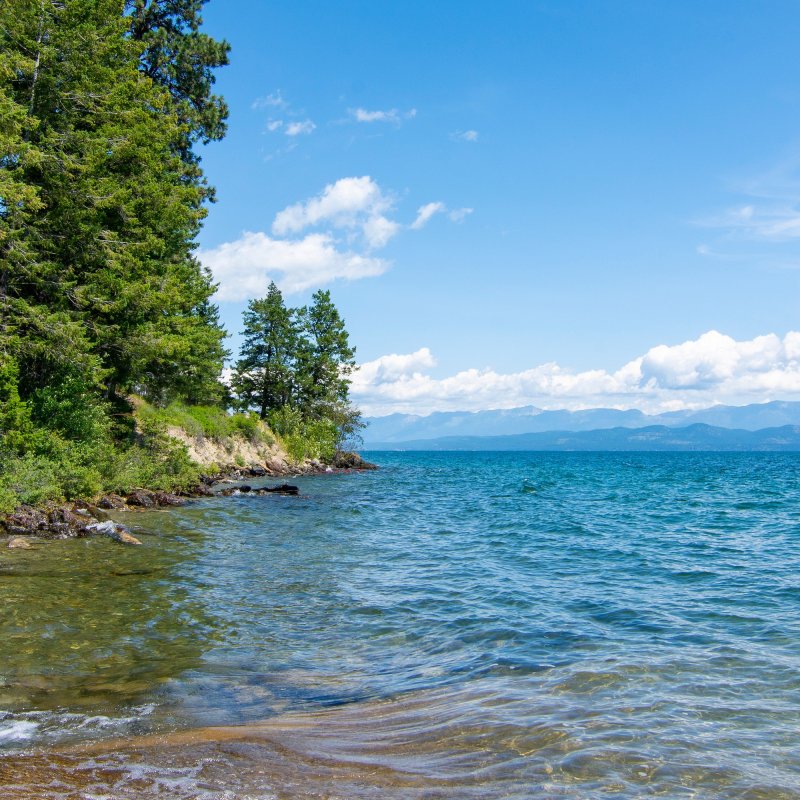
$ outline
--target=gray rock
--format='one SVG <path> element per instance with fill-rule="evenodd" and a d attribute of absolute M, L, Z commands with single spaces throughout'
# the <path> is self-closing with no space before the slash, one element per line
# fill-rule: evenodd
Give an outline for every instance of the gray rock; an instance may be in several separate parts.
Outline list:
<path fill-rule="evenodd" d="M 131 506 L 136 506 L 144 508 L 152 508 L 156 506 L 155 493 L 148 490 L 140 489 L 136 489 L 129 493 L 127 497 L 127 504 Z"/>

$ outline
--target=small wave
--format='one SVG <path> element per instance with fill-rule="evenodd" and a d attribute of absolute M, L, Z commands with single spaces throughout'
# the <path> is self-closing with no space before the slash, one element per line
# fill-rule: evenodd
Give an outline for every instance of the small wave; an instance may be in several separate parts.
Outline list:
<path fill-rule="evenodd" d="M 4 720 L 0 722 L 0 744 L 7 743 L 17 743 L 31 740 L 39 727 L 37 723 L 31 721 L 21 720 L 14 720 L 6 721 Z"/>
<path fill-rule="evenodd" d="M 154 705 L 148 704 L 127 709 L 120 716 L 90 715 L 60 710 L 51 711 L 9 712 L 0 712 L 0 746 L 14 750 L 32 743 L 41 744 L 72 739 L 81 739 L 99 734 L 106 735 L 139 733 L 143 732 L 142 721 L 151 715 L 155 709 Z"/>

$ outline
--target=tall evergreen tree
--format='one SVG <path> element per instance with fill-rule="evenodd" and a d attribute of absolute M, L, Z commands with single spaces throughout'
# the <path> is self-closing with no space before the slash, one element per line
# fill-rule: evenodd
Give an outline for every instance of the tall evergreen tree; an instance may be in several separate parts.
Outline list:
<path fill-rule="evenodd" d="M 141 68 L 150 79 L 167 89 L 176 104 L 179 117 L 185 126 L 185 138 L 182 154 L 186 160 L 195 160 L 190 146 L 198 141 L 206 142 L 222 139 L 226 130 L 227 106 L 221 97 L 213 94 L 214 69 L 227 64 L 230 47 L 227 42 L 215 40 L 199 30 L 202 23 L 201 11 L 207 0 L 125 0 L 125 7 L 131 21 L 130 29 L 132 37 L 144 45 L 140 58 Z"/>
<path fill-rule="evenodd" d="M 298 384 L 299 404 L 307 417 L 316 418 L 331 416 L 332 411 L 347 404 L 351 374 L 355 366 L 355 348 L 351 346 L 344 322 L 332 301 L 328 290 L 319 290 L 313 296 L 311 306 L 300 309 L 298 316 L 304 336 L 298 354 Z"/>
<path fill-rule="evenodd" d="M 275 283 L 271 281 L 266 297 L 262 299 L 251 300 L 244 315 L 244 340 L 232 379 L 232 386 L 243 407 L 258 409 L 261 419 L 266 418 L 268 413 L 291 404 L 293 395 L 294 379 L 293 367 L 298 347 L 298 328 L 294 319 L 294 313 L 284 305 L 282 294 Z"/>
<path fill-rule="evenodd" d="M 136 390 L 158 400 L 180 393 L 193 399 L 211 399 L 224 355 L 223 334 L 210 299 L 214 286 L 193 255 L 194 240 L 203 217 L 206 192 L 197 165 L 184 157 L 191 126 L 177 108 L 175 97 L 140 71 L 145 44 L 129 34 L 130 20 L 122 14 L 122 0 L 38 0 L 7 0 L 0 8 L 0 44 L 13 78 L 7 88 L 14 123 L 26 109 L 20 132 L 24 144 L 14 162 L 14 177 L 30 192 L 24 206 L 25 224 L 11 241 L 24 258 L 6 259 L 6 303 L 18 337 L 23 392 L 58 378 L 64 370 L 77 368 L 108 387 L 109 396 Z M 10 212 L 6 212 L 8 227 L 15 225 Z"/>

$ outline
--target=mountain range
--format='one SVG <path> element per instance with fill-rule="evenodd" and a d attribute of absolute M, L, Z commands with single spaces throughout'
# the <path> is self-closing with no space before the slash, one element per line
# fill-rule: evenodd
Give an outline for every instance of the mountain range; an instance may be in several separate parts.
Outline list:
<path fill-rule="evenodd" d="M 364 449 L 472 449 L 485 450 L 510 449 L 645 450 L 649 449 L 800 450 L 800 402 L 776 401 L 766 403 L 737 406 L 718 405 L 697 411 L 679 411 L 650 415 L 637 410 L 593 409 L 579 411 L 543 410 L 532 406 L 510 409 L 469 412 L 438 412 L 425 416 L 397 414 L 381 417 L 366 418 L 367 427 L 364 434 Z"/>
<path fill-rule="evenodd" d="M 376 443 L 364 446 L 364 450 L 489 451 L 743 451 L 800 451 L 800 426 L 785 426 L 754 431 L 716 427 L 699 423 L 679 428 L 671 428 L 664 426 L 650 426 L 642 428 L 616 428 L 587 431 L 557 431 L 499 436 L 457 436 L 392 443 Z"/>

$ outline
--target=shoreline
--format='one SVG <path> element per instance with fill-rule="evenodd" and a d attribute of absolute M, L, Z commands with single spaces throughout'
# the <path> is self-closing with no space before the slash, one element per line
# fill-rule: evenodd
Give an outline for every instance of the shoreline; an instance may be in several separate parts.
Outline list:
<path fill-rule="evenodd" d="M 378 466 L 364 460 L 356 452 L 341 452 L 328 465 L 316 459 L 292 465 L 284 461 L 272 461 L 247 467 L 229 466 L 211 475 L 201 475 L 200 483 L 184 492 L 170 492 L 140 487 L 125 494 L 107 493 L 91 499 L 49 503 L 40 507 L 23 504 L 13 511 L 0 517 L 0 536 L 6 539 L 0 546 L 9 549 L 30 549 L 33 543 L 28 540 L 34 538 L 36 543 L 58 540 L 81 538 L 94 535 L 104 535 L 121 544 L 142 545 L 140 541 L 130 534 L 126 527 L 111 519 L 110 512 L 166 509 L 185 505 L 188 501 L 205 497 L 228 496 L 238 493 L 298 495 L 298 488 L 286 482 L 273 487 L 230 486 L 231 491 L 218 487 L 253 478 L 289 478 L 314 475 L 339 474 L 375 470 Z"/>

